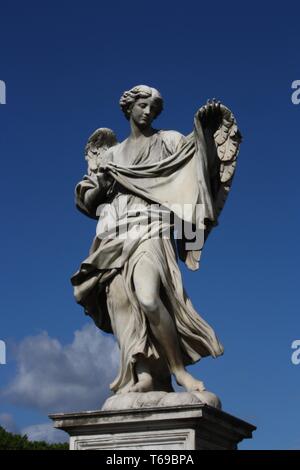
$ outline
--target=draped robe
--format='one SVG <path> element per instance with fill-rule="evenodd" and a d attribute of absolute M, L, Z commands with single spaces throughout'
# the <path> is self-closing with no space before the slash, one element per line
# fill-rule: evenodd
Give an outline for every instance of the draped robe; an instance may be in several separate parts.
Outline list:
<path fill-rule="evenodd" d="M 110 388 L 115 392 L 125 391 L 137 381 L 134 365 L 140 354 L 148 360 L 157 379 L 156 389 L 171 390 L 170 374 L 162 346 L 155 340 L 145 314 L 142 310 L 135 294 L 133 275 L 135 267 L 144 256 L 148 257 L 158 269 L 161 281 L 160 296 L 175 323 L 184 365 L 192 364 L 208 355 L 216 357 L 224 351 L 213 330 L 195 310 L 183 287 L 172 223 L 165 215 L 170 211 L 178 218 L 198 228 L 217 222 L 209 183 L 209 170 L 201 128 L 196 125 L 193 133 L 186 137 L 174 131 L 156 131 L 132 157 L 126 166 L 122 165 L 122 143 L 108 150 L 104 168 L 113 181 L 110 187 L 101 188 L 95 177 L 87 176 L 76 186 L 76 203 L 78 208 L 87 215 L 99 219 L 97 234 L 88 255 L 72 278 L 76 300 L 94 320 L 96 325 L 104 331 L 115 335 L 120 348 L 120 371 Z M 199 250 L 187 250 L 184 239 L 181 245 L 181 257 L 190 269 L 198 269 Z M 102 204 L 96 209 L 87 205 L 88 192 L 98 186 Z M 197 204 L 202 204 L 201 216 L 196 210 Z M 184 207 L 188 204 L 191 210 L 185 212 Z M 158 377 L 168 374 L 166 381 Z M 147 273 L 143 282 L 147 282 Z"/>

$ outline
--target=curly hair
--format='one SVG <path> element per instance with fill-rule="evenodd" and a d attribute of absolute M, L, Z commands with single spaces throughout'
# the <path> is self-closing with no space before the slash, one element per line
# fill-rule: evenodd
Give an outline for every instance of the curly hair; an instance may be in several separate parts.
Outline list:
<path fill-rule="evenodd" d="M 153 97 L 156 109 L 155 118 L 162 112 L 163 108 L 163 99 L 161 95 L 157 89 L 144 85 L 138 85 L 129 90 L 124 92 L 121 97 L 119 103 L 122 110 L 127 120 L 131 119 L 130 118 L 130 111 L 133 105 L 138 99 L 142 98 L 146 98 Z"/>

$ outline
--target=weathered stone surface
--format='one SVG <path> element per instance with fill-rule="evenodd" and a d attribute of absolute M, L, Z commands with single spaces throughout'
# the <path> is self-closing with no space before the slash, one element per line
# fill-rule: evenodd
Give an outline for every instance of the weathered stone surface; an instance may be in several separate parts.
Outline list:
<path fill-rule="evenodd" d="M 183 286 L 177 254 L 190 270 L 197 271 L 204 242 L 217 221 L 230 189 L 235 170 L 241 137 L 233 114 L 226 106 L 213 100 L 200 107 L 194 117 L 194 129 L 186 136 L 174 130 L 157 130 L 151 125 L 163 108 L 163 98 L 157 89 L 143 85 L 139 85 L 123 93 L 119 103 L 130 125 L 130 134 L 119 144 L 113 131 L 106 128 L 99 128 L 90 137 L 87 143 L 85 156 L 88 163 L 88 173 L 76 186 L 76 205 L 85 215 L 99 220 L 96 237 L 87 257 L 72 278 L 76 300 L 82 305 L 100 329 L 114 334 L 120 348 L 120 366 L 118 375 L 109 388 L 116 393 L 161 391 L 172 392 L 171 376 L 188 391 L 194 390 L 202 393 L 205 389 L 204 383 L 185 368 L 206 356 L 217 357 L 223 353 L 223 347 L 211 326 L 196 312 Z M 207 394 L 200 397 L 205 403 L 218 404 Z M 167 398 L 173 404 L 173 396 Z"/>
<path fill-rule="evenodd" d="M 179 393 L 171 392 L 170 393 L 164 392 L 157 392 L 148 392 L 140 393 L 134 392 L 123 394 L 114 395 L 106 400 L 102 408 L 102 411 L 124 410 L 155 407 L 182 406 L 196 404 L 206 404 L 217 408 L 221 408 L 221 403 L 218 397 L 214 394 L 208 391 L 196 392 L 183 392 Z"/>
<path fill-rule="evenodd" d="M 193 271 L 197 270 L 204 242 L 217 221 L 230 189 L 235 170 L 241 137 L 234 116 L 226 106 L 213 100 L 200 107 L 195 116 L 193 131 L 186 136 L 174 130 L 157 130 L 151 125 L 163 108 L 163 100 L 158 90 L 144 85 L 139 85 L 123 93 L 119 104 L 130 124 L 130 135 L 122 142 L 118 144 L 115 134 L 108 128 L 97 129 L 88 140 L 85 155 L 88 165 L 88 173 L 76 187 L 76 206 L 86 215 L 98 220 L 97 234 L 87 257 L 72 278 L 76 300 L 94 320 L 97 326 L 105 332 L 114 334 L 120 348 L 120 372 L 109 388 L 117 394 L 106 400 L 101 411 L 52 415 L 56 427 L 70 433 L 70 449 L 235 449 L 241 440 L 252 436 L 253 426 L 222 412 L 219 397 L 205 389 L 203 382 L 191 374 L 186 367 L 207 356 L 217 357 L 223 354 L 223 347 L 211 326 L 196 312 L 184 288 L 178 262 L 178 256 Z M 172 375 L 185 389 L 186 393 L 174 393 L 172 386 Z"/>
<path fill-rule="evenodd" d="M 236 449 L 239 442 L 246 438 L 251 438 L 255 427 L 220 410 L 203 404 L 191 404 L 191 405 L 167 407 L 165 406 L 139 409 L 135 410 L 109 411 L 92 411 L 88 412 L 50 415 L 54 422 L 56 428 L 66 431 L 70 436 L 70 449 L 75 450 L 93 449 L 98 450 L 175 450 Z"/>

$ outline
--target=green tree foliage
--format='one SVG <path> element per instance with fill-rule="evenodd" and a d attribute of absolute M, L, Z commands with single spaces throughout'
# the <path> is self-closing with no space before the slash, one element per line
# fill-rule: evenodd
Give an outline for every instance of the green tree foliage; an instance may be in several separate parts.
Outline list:
<path fill-rule="evenodd" d="M 17 434 L 13 434 L 6 431 L 0 426 L 0 450 L 68 450 L 69 447 L 67 443 L 51 444 L 46 443 L 48 442 L 42 441 L 29 441 L 26 435 L 21 436 Z"/>

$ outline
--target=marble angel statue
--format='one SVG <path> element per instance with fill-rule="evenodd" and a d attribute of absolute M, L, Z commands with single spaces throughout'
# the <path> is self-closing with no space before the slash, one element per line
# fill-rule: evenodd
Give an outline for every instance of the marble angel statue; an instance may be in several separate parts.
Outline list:
<path fill-rule="evenodd" d="M 198 270 L 201 251 L 209 233 L 216 224 L 232 183 L 241 137 L 234 116 L 228 108 L 214 100 L 201 107 L 195 115 L 193 131 L 187 137 L 174 130 L 157 130 L 151 125 L 163 108 L 163 100 L 157 89 L 141 85 L 124 92 L 120 100 L 120 106 L 130 125 L 130 136 L 119 144 L 112 130 L 104 128 L 96 130 L 89 139 L 86 148 L 86 159 L 88 163 L 88 173 L 76 187 L 76 205 L 85 215 L 99 220 L 96 235 L 87 257 L 72 278 L 76 300 L 101 330 L 115 334 L 120 350 L 120 369 L 110 389 L 115 393 L 158 391 L 172 391 L 171 375 L 188 391 L 205 391 L 203 382 L 194 377 L 186 370 L 186 366 L 194 363 L 206 356 L 217 357 L 223 353 L 223 348 L 210 325 L 196 312 L 184 289 L 178 262 L 179 258 L 192 270 Z M 201 243 L 192 244 L 183 231 L 182 237 L 177 237 L 174 228 L 175 220 L 183 222 L 203 235 Z"/>

